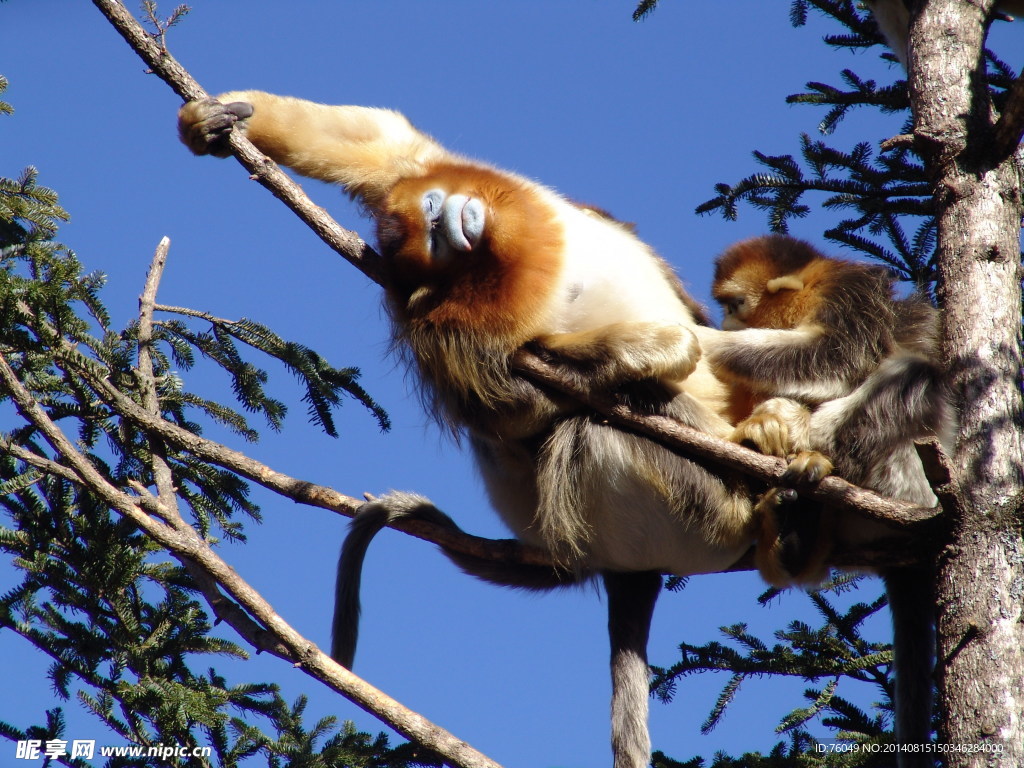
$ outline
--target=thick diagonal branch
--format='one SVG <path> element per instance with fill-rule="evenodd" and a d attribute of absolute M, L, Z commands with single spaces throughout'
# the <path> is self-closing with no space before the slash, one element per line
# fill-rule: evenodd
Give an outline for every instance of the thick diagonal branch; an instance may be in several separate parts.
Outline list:
<path fill-rule="evenodd" d="M 516 357 L 515 370 L 535 381 L 569 395 L 597 411 L 618 427 L 639 433 L 687 457 L 704 464 L 736 471 L 769 485 L 780 485 L 787 465 L 784 460 L 760 454 L 733 443 L 715 438 L 668 417 L 636 413 L 604 393 L 581 391 L 555 367 L 545 363 L 535 356 L 522 352 Z M 816 486 L 801 492 L 833 507 L 857 512 L 867 517 L 896 524 L 905 524 L 923 521 L 937 515 L 937 509 L 916 507 L 906 503 L 892 500 L 851 484 L 837 477 L 827 477 Z"/>

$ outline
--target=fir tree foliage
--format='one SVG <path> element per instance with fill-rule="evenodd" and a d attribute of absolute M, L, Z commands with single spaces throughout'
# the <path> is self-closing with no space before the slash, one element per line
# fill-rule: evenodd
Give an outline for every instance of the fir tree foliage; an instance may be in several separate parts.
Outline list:
<path fill-rule="evenodd" d="M 406 744 L 392 749 L 384 735 L 373 737 L 328 717 L 309 728 L 304 720 L 305 701 L 287 704 L 272 683 L 231 683 L 212 666 L 217 659 L 246 658 L 247 650 L 214 632 L 188 570 L 81 484 L 31 424 L 24 421 L 0 437 L 0 549 L 22 574 L 21 581 L 0 595 L 0 631 L 12 632 L 50 659 L 48 678 L 58 705 L 39 715 L 39 722 L 0 723 L 0 737 L 11 740 L 66 740 L 65 707 L 85 708 L 116 736 L 107 743 L 212 747 L 212 757 L 187 759 L 186 766 L 377 766 L 392 768 L 439 763 Z M 116 488 L 153 487 L 152 440 L 104 400 L 97 382 L 108 381 L 136 402 L 142 402 L 138 321 L 116 330 L 100 297 L 104 276 L 85 272 L 75 253 L 54 239 L 66 215 L 53 191 L 40 185 L 34 168 L 15 178 L 0 178 L 0 352 L 47 415 L 73 437 L 96 469 Z M 276 430 L 287 410 L 264 390 L 268 374 L 244 356 L 254 350 L 277 360 L 299 380 L 314 423 L 330 434 L 338 434 L 332 414 L 346 396 L 361 402 L 385 428 L 387 416 L 358 385 L 356 369 L 333 367 L 308 347 L 284 340 L 253 320 L 230 322 L 190 310 L 168 307 L 154 324 L 151 351 L 161 416 L 197 435 L 206 419 L 223 424 L 248 441 L 258 437 L 243 412 L 258 413 Z M 207 538 L 244 539 L 243 520 L 259 516 L 244 480 L 178 449 L 162 446 L 179 498 L 191 512 L 193 525 Z M 185 378 L 199 357 L 205 357 L 226 373 L 240 409 L 190 392 Z M 105 766 L 150 766 L 152 758 L 109 758 Z M 52 762 L 82 768 L 93 763 L 65 756 Z M 0 408 L 13 414 L 9 393 L 0 389 Z"/>
<path fill-rule="evenodd" d="M 167 51 L 166 38 L 168 31 L 179 23 L 187 16 L 191 9 L 186 5 L 177 5 L 168 16 L 163 19 L 158 13 L 158 8 L 155 0 L 143 0 L 140 7 L 146 22 L 151 29 L 147 34 L 157 42 L 163 50 Z"/>
<path fill-rule="evenodd" d="M 744 681 L 765 676 L 797 677 L 811 681 L 827 681 L 821 687 L 807 688 L 803 694 L 807 704 L 795 708 L 783 717 L 777 731 L 798 736 L 801 743 L 817 743 L 806 729 L 814 720 L 837 732 L 844 740 L 860 744 L 886 743 L 889 739 L 891 684 L 891 645 L 864 639 L 864 624 L 887 605 L 883 596 L 866 603 L 858 601 L 841 611 L 835 598 L 856 588 L 861 578 L 839 574 L 821 590 L 806 596 L 823 622 L 816 627 L 802 621 L 791 622 L 788 627 L 775 633 L 774 643 L 770 644 L 749 632 L 745 623 L 721 628 L 726 643 L 712 641 L 702 645 L 680 644 L 680 660 L 668 667 L 653 667 L 652 691 L 663 703 L 672 701 L 680 678 L 703 672 L 726 672 L 730 674 L 701 729 L 706 733 L 713 729 L 726 714 L 728 705 L 736 698 Z M 876 687 L 879 702 L 873 715 L 868 715 L 836 693 L 839 681 L 846 679 Z M 761 605 L 767 605 L 779 599 L 779 591 L 771 588 L 761 596 Z"/>
<path fill-rule="evenodd" d="M 701 214 L 717 211 L 727 219 L 737 219 L 740 201 L 766 212 L 771 230 L 787 233 L 791 219 L 805 216 L 811 210 L 803 200 L 810 193 L 823 193 L 819 207 L 848 214 L 824 232 L 825 237 L 857 254 L 886 264 L 899 279 L 911 282 L 917 289 L 934 294 L 935 224 L 931 188 L 921 160 L 908 140 L 888 142 L 880 152 L 872 148 L 890 136 L 880 136 L 873 142 L 859 142 L 850 150 L 839 149 L 805 134 L 801 138 L 801 163 L 791 155 L 753 154 L 757 163 L 767 169 L 736 182 L 715 185 L 716 195 L 696 209 Z M 825 36 L 824 43 L 835 48 L 863 49 L 881 45 L 881 57 L 892 63 L 893 82 L 882 84 L 862 78 L 849 68 L 840 72 L 841 87 L 818 82 L 807 82 L 805 92 L 789 96 L 786 102 L 828 107 L 828 111 L 817 127 L 819 134 L 832 134 L 853 108 L 871 107 L 885 114 L 903 115 L 902 134 L 910 133 L 909 96 L 902 70 L 887 47 L 871 15 L 855 0 L 792 0 L 791 20 L 795 26 L 804 26 L 811 8 L 840 24 L 845 32 Z M 997 111 L 1004 105 L 1006 94 L 1016 75 L 1012 68 L 988 50 L 986 56 L 991 99 Z"/>
<path fill-rule="evenodd" d="M 793 621 L 783 630 L 776 631 L 771 643 L 750 633 L 744 623 L 720 629 L 727 642 L 712 641 L 701 645 L 681 643 L 679 660 L 668 667 L 652 667 L 652 692 L 664 703 L 673 700 L 679 679 L 706 672 L 728 673 L 728 677 L 701 728 L 706 734 L 721 722 L 745 681 L 767 677 L 795 677 L 815 683 L 803 691 L 804 702 L 783 715 L 775 731 L 787 737 L 766 754 L 758 752 L 735 757 L 720 753 L 707 763 L 700 758 L 679 764 L 663 755 L 655 757 L 653 765 L 674 766 L 757 768 L 772 766 L 884 766 L 892 756 L 881 750 L 891 742 L 892 650 L 889 644 L 866 639 L 866 624 L 887 605 L 883 596 L 840 609 L 841 595 L 857 588 L 862 578 L 839 573 L 822 590 L 805 595 L 822 620 L 817 627 L 805 621 Z M 838 693 L 841 685 L 847 689 L 853 681 L 874 688 L 876 702 L 869 712 Z M 771 588 L 759 598 L 763 606 L 780 600 L 780 591 Z M 826 740 L 814 735 L 822 726 L 832 735 Z M 838 742 L 844 751 L 826 751 Z M 863 688 L 858 698 L 865 698 Z"/>

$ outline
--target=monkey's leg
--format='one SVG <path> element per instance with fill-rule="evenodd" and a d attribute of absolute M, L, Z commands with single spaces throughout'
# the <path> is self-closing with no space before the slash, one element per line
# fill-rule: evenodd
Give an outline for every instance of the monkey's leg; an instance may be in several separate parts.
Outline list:
<path fill-rule="evenodd" d="M 935 434 L 946 443 L 955 418 L 949 403 L 949 392 L 941 368 L 927 358 L 909 354 L 895 356 L 886 360 L 850 395 L 823 404 L 816 409 L 810 419 L 810 434 L 812 447 L 825 452 L 838 461 L 840 473 L 852 482 L 862 484 L 866 481 L 841 463 L 844 457 L 883 457 L 891 455 L 894 444 Z M 879 489 L 891 496 L 898 493 L 897 488 Z"/>
<path fill-rule="evenodd" d="M 892 618 L 894 639 L 893 664 L 895 672 L 894 708 L 896 742 L 901 745 L 925 744 L 931 741 L 931 722 L 933 699 L 933 669 L 935 652 L 934 617 L 934 575 L 926 568 L 915 569 L 907 568 L 889 571 L 883 574 Z M 909 751 L 899 753 L 898 768 L 934 768 L 934 754 Z"/>
<path fill-rule="evenodd" d="M 609 633 L 611 644 L 612 698 L 612 744 L 614 768 L 646 768 L 650 761 L 650 740 L 647 723 L 649 694 L 649 669 L 647 659 L 647 646 L 653 609 L 662 584 L 661 575 L 655 572 L 641 572 L 627 573 L 605 572 L 603 578 L 608 598 Z"/>

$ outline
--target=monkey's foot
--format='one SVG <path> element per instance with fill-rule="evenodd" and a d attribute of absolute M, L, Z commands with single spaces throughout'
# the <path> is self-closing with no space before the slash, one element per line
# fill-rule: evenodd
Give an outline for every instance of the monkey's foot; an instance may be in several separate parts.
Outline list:
<path fill-rule="evenodd" d="M 770 584 L 777 587 L 820 584 L 828 573 L 824 564 L 831 542 L 827 526 L 823 524 L 820 506 L 811 500 L 802 498 L 793 488 L 772 488 L 763 495 L 755 510 L 760 526 L 755 553 L 755 562 L 761 575 Z"/>
<path fill-rule="evenodd" d="M 800 451 L 790 460 L 789 465 L 783 477 L 783 482 L 792 485 L 815 485 L 825 477 L 832 473 L 834 467 L 831 461 L 824 455 L 816 451 Z"/>

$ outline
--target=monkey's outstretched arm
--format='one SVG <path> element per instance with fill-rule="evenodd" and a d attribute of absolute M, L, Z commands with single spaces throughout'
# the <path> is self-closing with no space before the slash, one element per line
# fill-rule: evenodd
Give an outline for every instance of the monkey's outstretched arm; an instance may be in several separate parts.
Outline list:
<path fill-rule="evenodd" d="M 349 533 L 343 544 L 338 563 L 334 614 L 332 628 L 332 657 L 345 667 L 352 668 L 357 643 L 360 612 L 360 592 L 362 567 L 369 544 L 380 530 L 399 518 L 415 518 L 463 532 L 455 522 L 423 496 L 405 492 L 391 492 L 361 506 L 352 521 Z M 592 575 L 547 566 L 518 563 L 503 563 L 441 548 L 447 557 L 463 571 L 480 579 L 502 586 L 533 590 L 547 590 L 579 584 L 590 579 Z"/>
<path fill-rule="evenodd" d="M 700 327 L 695 329 L 707 360 L 713 371 L 723 380 L 741 383 L 757 392 L 809 402 L 820 402 L 840 397 L 848 393 L 862 373 L 864 355 L 862 350 L 846 350 L 846 340 L 816 324 L 806 324 L 793 329 L 751 328 L 733 331 L 722 331 Z"/>
<path fill-rule="evenodd" d="M 329 106 L 295 98 L 254 91 L 232 91 L 211 100 L 187 102 L 179 112 L 179 133 L 182 140 L 195 154 L 227 155 L 226 134 L 241 129 L 252 143 L 276 162 L 312 178 L 343 185 L 351 194 L 360 196 L 371 207 L 379 204 L 399 179 L 421 175 L 427 164 L 452 157 L 442 146 L 413 127 L 403 115 L 392 110 L 355 106 Z"/>
<path fill-rule="evenodd" d="M 680 324 L 649 322 L 611 324 L 582 332 L 544 335 L 536 340 L 536 351 L 545 357 L 552 357 L 569 374 L 584 373 L 587 389 L 609 389 L 625 382 L 646 379 L 677 381 L 684 379 L 693 372 L 701 356 L 699 342 L 690 328 Z"/>

